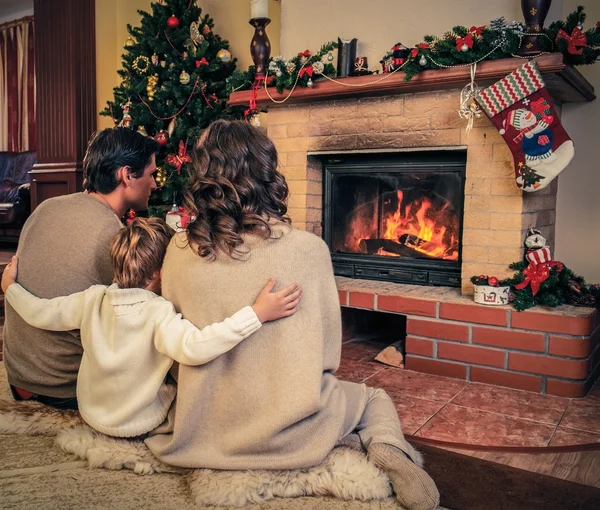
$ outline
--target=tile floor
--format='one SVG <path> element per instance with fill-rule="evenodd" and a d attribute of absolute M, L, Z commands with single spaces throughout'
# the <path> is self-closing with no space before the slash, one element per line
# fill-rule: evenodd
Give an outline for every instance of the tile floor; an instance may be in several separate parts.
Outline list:
<path fill-rule="evenodd" d="M 563 446 L 578 444 L 600 443 L 600 384 L 584 400 L 541 395 L 534 393 L 420 373 L 391 367 L 372 361 L 385 345 L 356 341 L 350 341 L 343 344 L 341 366 L 336 374 L 340 379 L 357 382 L 364 382 L 368 385 L 385 389 L 395 403 L 406 434 L 438 440 L 484 446 L 532 447 Z"/>

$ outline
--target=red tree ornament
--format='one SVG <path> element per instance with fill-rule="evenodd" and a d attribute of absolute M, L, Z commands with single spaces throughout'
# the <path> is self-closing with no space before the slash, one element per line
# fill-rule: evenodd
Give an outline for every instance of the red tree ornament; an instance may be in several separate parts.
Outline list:
<path fill-rule="evenodd" d="M 170 154 L 165 158 L 165 162 L 176 169 L 178 174 L 180 174 L 181 166 L 185 163 L 191 162 L 191 157 L 186 152 L 186 146 L 184 142 L 180 140 L 177 154 Z"/>
<path fill-rule="evenodd" d="M 490 286 L 497 286 L 499 282 L 498 278 L 492 276 L 488 278 L 488 282 Z"/>
<path fill-rule="evenodd" d="M 179 24 L 180 23 L 178 18 L 174 15 L 171 15 L 167 20 L 167 25 L 169 28 L 174 29 L 178 28 Z"/>
<path fill-rule="evenodd" d="M 160 130 L 155 136 L 155 140 L 159 145 L 164 146 L 168 143 L 168 137 L 167 133 L 163 130 Z"/>

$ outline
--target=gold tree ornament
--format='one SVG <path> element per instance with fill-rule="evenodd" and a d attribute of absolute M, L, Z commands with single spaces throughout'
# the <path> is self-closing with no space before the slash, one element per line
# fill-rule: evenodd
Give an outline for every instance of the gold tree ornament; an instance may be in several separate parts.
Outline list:
<path fill-rule="evenodd" d="M 135 41 L 134 40 L 130 35 L 126 40 L 124 44 L 124 48 L 129 48 L 135 45 Z"/>
<path fill-rule="evenodd" d="M 147 72 L 150 66 L 150 59 L 143 55 L 139 55 L 141 56 L 136 57 L 133 62 L 132 64 L 132 68 L 136 71 L 141 74 Z"/>
<path fill-rule="evenodd" d="M 146 88 L 147 93 L 149 101 L 153 101 L 155 96 L 159 78 L 157 74 L 148 77 L 148 80 Z"/>
<path fill-rule="evenodd" d="M 186 85 L 189 84 L 190 80 L 190 76 L 184 69 L 179 76 L 179 80 L 182 85 Z"/>
<path fill-rule="evenodd" d="M 172 137 L 175 130 L 176 124 L 176 117 L 174 117 L 169 124 L 167 130 L 169 137 Z"/>

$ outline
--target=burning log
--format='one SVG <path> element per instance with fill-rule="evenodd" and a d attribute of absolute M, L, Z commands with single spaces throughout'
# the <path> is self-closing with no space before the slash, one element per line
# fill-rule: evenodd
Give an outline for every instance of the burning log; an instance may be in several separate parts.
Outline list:
<path fill-rule="evenodd" d="M 430 259 L 436 259 L 436 257 L 432 257 L 420 251 L 417 251 L 414 247 L 386 239 L 362 239 L 359 243 L 359 249 L 362 254 L 375 254 L 380 250 L 397 255 L 401 257 L 425 258 Z"/>
<path fill-rule="evenodd" d="M 411 247 L 418 247 L 428 242 L 427 241 L 415 235 L 411 234 L 404 234 L 399 237 L 398 242 L 403 245 Z"/>

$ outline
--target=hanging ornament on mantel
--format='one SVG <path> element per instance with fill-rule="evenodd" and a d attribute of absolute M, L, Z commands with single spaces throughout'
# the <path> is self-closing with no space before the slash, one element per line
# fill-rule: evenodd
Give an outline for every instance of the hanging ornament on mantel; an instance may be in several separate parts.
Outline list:
<path fill-rule="evenodd" d="M 423 55 L 422 55 L 419 60 L 419 64 L 422 66 L 428 65 L 427 64 L 427 60 L 425 56 Z"/>
<path fill-rule="evenodd" d="M 461 92 L 460 98 L 459 117 L 467 121 L 467 125 L 465 130 L 468 135 L 473 126 L 474 120 L 479 118 L 482 116 L 482 112 L 475 100 L 481 91 L 474 80 L 476 71 L 477 64 L 473 64 L 471 67 L 471 78 L 470 83 L 465 86 Z"/>
<path fill-rule="evenodd" d="M 171 137 L 172 137 L 175 130 L 176 124 L 176 117 L 174 117 L 169 124 L 167 131 L 170 138 Z"/>
<path fill-rule="evenodd" d="M 167 20 L 167 25 L 170 29 L 174 29 L 178 28 L 179 24 L 180 23 L 178 18 L 173 14 Z"/>
<path fill-rule="evenodd" d="M 249 116 L 248 120 L 251 125 L 255 127 L 260 127 L 261 125 L 260 120 L 260 116 L 259 112 L 254 112 Z"/>

